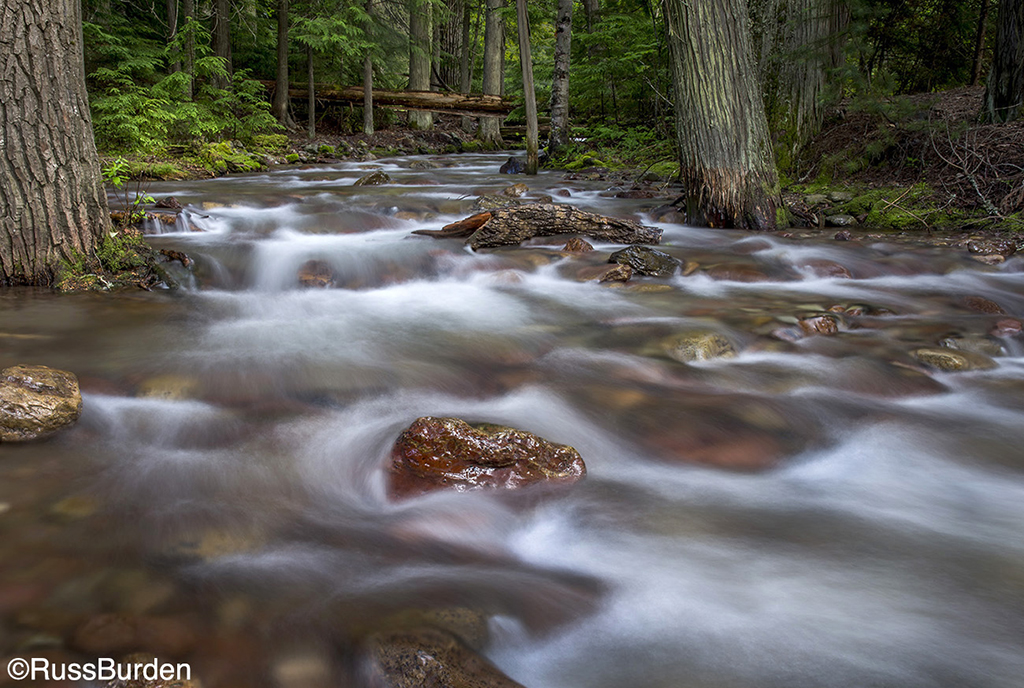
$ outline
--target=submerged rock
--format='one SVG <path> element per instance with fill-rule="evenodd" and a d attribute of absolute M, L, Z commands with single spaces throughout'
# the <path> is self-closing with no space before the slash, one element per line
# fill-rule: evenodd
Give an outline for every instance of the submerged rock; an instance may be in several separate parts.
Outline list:
<path fill-rule="evenodd" d="M 611 282 L 626 282 L 630 280 L 632 276 L 632 270 L 629 265 L 622 265 L 616 264 L 611 266 L 607 265 L 589 266 L 578 271 L 576 279 L 585 282 L 596 281 L 600 283 Z"/>
<path fill-rule="evenodd" d="M 986 356 L 968 351 L 958 351 L 942 348 L 924 348 L 913 351 L 914 357 L 921 363 L 929 367 L 946 372 L 990 369 L 996 366 L 995 362 Z"/>
<path fill-rule="evenodd" d="M 27 441 L 44 438 L 75 422 L 81 413 L 82 401 L 77 378 L 72 373 L 53 369 L 45 366 L 31 366 L 19 365 L 0 370 L 0 442 L 12 442 Z"/>
<path fill-rule="evenodd" d="M 301 265 L 298 271 L 298 279 L 300 286 L 307 288 L 327 288 L 335 286 L 335 276 L 332 267 L 324 261 L 320 260 L 310 260 Z"/>
<path fill-rule="evenodd" d="M 392 180 L 389 175 L 382 171 L 379 170 L 371 172 L 359 178 L 354 184 L 356 186 L 381 185 L 391 183 Z"/>
<path fill-rule="evenodd" d="M 685 363 L 710 360 L 720 358 L 730 358 L 736 356 L 736 350 L 732 343 L 725 337 L 715 332 L 690 332 L 671 335 L 660 341 L 659 346 L 662 352 L 670 358 Z"/>
<path fill-rule="evenodd" d="M 507 161 L 500 166 L 499 171 L 502 174 L 520 174 L 525 172 L 525 164 L 520 160 L 514 157 L 509 157 Z"/>
<path fill-rule="evenodd" d="M 572 253 L 584 253 L 594 251 L 594 247 L 587 241 L 579 237 L 572 237 L 561 249 L 560 251 Z"/>
<path fill-rule="evenodd" d="M 808 336 L 820 335 L 829 336 L 837 334 L 839 330 L 837 317 L 829 315 L 821 315 L 812 317 L 803 318 L 798 321 L 799 326 L 802 332 Z"/>
<path fill-rule="evenodd" d="M 414 630 L 376 634 L 368 639 L 364 649 L 362 667 L 368 685 L 384 688 L 422 688 L 426 686 L 458 688 L 522 688 L 522 686 L 504 674 L 488 660 L 476 653 L 452 634 L 436 628 L 423 628 Z"/>
<path fill-rule="evenodd" d="M 679 259 L 661 251 L 644 246 L 632 246 L 612 253 L 608 262 L 627 265 L 637 274 L 648 276 L 669 277 L 673 275 L 682 263 Z"/>
<path fill-rule="evenodd" d="M 552 443 L 531 433 L 508 427 L 483 423 L 472 426 L 460 419 L 423 417 L 418 419 L 399 436 L 392 449 L 388 473 L 388 491 L 392 498 L 404 498 L 439 489 L 449 488 L 462 491 L 479 487 L 513 489 L 537 483 L 575 483 L 584 477 L 586 470 L 583 460 L 575 449 L 570 446 Z"/>

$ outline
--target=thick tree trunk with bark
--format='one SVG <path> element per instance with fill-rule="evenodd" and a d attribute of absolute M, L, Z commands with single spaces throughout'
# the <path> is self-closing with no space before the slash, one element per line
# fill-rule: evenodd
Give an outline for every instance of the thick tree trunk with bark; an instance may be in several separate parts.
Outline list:
<path fill-rule="evenodd" d="M 436 67 L 436 74 L 442 88 L 449 90 L 459 90 L 461 86 L 461 60 L 463 40 L 463 17 L 469 13 L 468 0 L 451 0 L 448 4 L 447 12 L 439 17 L 437 33 L 439 40 L 435 50 L 438 60 Z"/>
<path fill-rule="evenodd" d="M 997 21 L 997 29 L 992 68 L 986 88 L 984 117 L 986 121 L 1000 123 L 1012 121 L 1019 117 L 1024 103 L 1024 0 L 1000 0 Z"/>
<path fill-rule="evenodd" d="M 231 0 L 214 0 L 213 31 L 213 52 L 216 57 L 223 58 L 229 78 L 218 77 L 215 81 L 216 88 L 227 89 L 230 83 L 230 76 L 233 71 L 230 32 Z"/>
<path fill-rule="evenodd" d="M 527 148 L 527 159 L 525 171 L 526 175 L 537 175 L 539 163 L 538 156 L 539 141 L 538 130 L 538 117 L 533 72 L 529 25 L 526 0 L 516 0 L 517 8 L 517 28 L 520 52 L 520 61 L 524 90 L 525 108 L 527 124 L 526 144 Z"/>
<path fill-rule="evenodd" d="M 552 157 L 558 155 L 559 151 L 568 145 L 570 140 L 568 107 L 572 12 L 574 0 L 558 0 L 555 28 L 555 44 L 554 67 L 550 105 L 551 127 L 548 145 L 548 154 Z"/>
<path fill-rule="evenodd" d="M 409 0 L 409 33 L 410 37 L 409 56 L 409 79 L 408 88 L 412 91 L 430 91 L 431 55 L 430 45 L 431 25 L 431 7 L 428 0 Z M 414 111 L 409 113 L 409 122 L 412 129 L 427 130 L 432 128 L 432 115 L 428 112 Z"/>
<path fill-rule="evenodd" d="M 632 221 L 589 213 L 565 204 L 531 204 L 519 206 L 511 206 L 476 215 L 438 230 L 417 230 L 412 233 L 439 238 L 458 238 L 469 237 L 466 242 L 475 250 L 503 246 L 516 246 L 529 238 L 573 234 L 583 235 L 598 240 L 624 244 L 656 244 L 660 242 L 662 230 Z"/>
<path fill-rule="evenodd" d="M 754 62 L 751 56 L 746 0 L 704 0 L 700 3 L 683 0 L 666 0 L 666 12 L 675 94 L 677 133 L 680 147 L 681 177 L 687 191 L 687 216 L 691 223 L 708 226 L 768 230 L 776 227 L 776 211 L 780 203 L 778 179 Z"/>
<path fill-rule="evenodd" d="M 502 67 L 504 59 L 504 26 L 500 11 L 504 4 L 504 0 L 486 0 L 483 70 L 483 94 L 501 96 L 502 86 Z M 492 117 L 483 117 L 480 122 L 478 138 L 487 143 L 497 146 L 503 146 L 500 130 L 502 118 Z"/>
<path fill-rule="evenodd" d="M 769 130 L 775 143 L 781 166 L 786 169 L 794 160 L 802 146 L 821 130 L 825 106 L 828 101 L 829 73 L 840 65 L 842 52 L 839 38 L 848 21 L 848 11 L 842 0 L 748 0 L 753 39 L 751 48 L 757 61 Z"/>
<path fill-rule="evenodd" d="M 78 0 L 22 0 L 0 6 L 0 123 L 0 284 L 52 284 L 62 259 L 71 262 L 76 254 L 90 255 L 99 237 L 109 228 L 108 208 L 92 131 L 83 64 L 80 5 Z"/>
<path fill-rule="evenodd" d="M 291 128 L 295 125 L 289 115 L 288 108 L 289 62 L 288 10 L 289 4 L 288 0 L 277 0 L 277 66 L 274 98 L 272 104 L 272 113 L 281 125 Z"/>

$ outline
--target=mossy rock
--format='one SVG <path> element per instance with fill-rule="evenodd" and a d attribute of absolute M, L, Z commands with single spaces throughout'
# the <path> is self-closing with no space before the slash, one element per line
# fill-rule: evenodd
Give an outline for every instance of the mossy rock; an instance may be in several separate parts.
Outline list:
<path fill-rule="evenodd" d="M 292 153 L 287 155 L 285 159 L 288 164 L 296 164 L 300 162 L 300 156 L 296 153 Z"/>
<path fill-rule="evenodd" d="M 262 134 L 253 137 L 252 145 L 255 150 L 266 153 L 279 154 L 286 152 L 290 144 L 288 137 L 284 134 Z"/>
<path fill-rule="evenodd" d="M 235 149 L 230 141 L 223 141 L 216 143 L 205 144 L 200 150 L 199 158 L 205 168 L 212 173 L 218 175 L 230 172 L 252 172 L 261 170 L 264 166 L 262 160 L 251 154 L 241 149 Z"/>
<path fill-rule="evenodd" d="M 317 151 L 320 156 L 333 158 L 335 155 L 335 147 L 325 144 L 322 145 L 320 145 Z"/>

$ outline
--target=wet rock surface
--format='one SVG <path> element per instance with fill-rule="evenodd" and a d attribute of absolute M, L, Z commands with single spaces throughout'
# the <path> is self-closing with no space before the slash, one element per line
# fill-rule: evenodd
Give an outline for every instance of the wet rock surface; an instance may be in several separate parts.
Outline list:
<path fill-rule="evenodd" d="M 609 262 L 628 265 L 634 273 L 645 276 L 668 277 L 674 275 L 682 264 L 680 260 L 664 252 L 644 246 L 632 246 L 610 254 Z"/>
<path fill-rule="evenodd" d="M 392 181 L 391 177 L 385 172 L 378 170 L 364 175 L 354 182 L 354 186 L 377 186 L 391 183 Z"/>
<path fill-rule="evenodd" d="M 77 379 L 74 374 L 43 366 L 19 365 L 0 370 L 0 442 L 20 442 L 45 438 L 74 423 L 82 412 L 82 399 Z"/>
<path fill-rule="evenodd" d="M 570 484 L 581 480 L 586 472 L 584 462 L 576 450 L 571 447 L 550 442 L 531 433 L 508 427 L 484 423 L 471 425 L 460 419 L 425 417 L 418 419 L 402 433 L 393 446 L 387 471 L 389 496 L 400 499 L 439 489 L 466 490 L 476 488 L 492 488 L 513 489 L 541 483 Z"/>

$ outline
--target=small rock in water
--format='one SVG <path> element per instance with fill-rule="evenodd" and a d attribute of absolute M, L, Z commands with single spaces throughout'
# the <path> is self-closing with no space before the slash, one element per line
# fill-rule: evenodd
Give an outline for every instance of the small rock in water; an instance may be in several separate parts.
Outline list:
<path fill-rule="evenodd" d="M 666 253 L 644 246 L 632 246 L 612 253 L 608 262 L 629 265 L 635 273 L 647 276 L 669 277 L 675 274 L 678 267 L 682 264 L 680 260 Z"/>
<path fill-rule="evenodd" d="M 768 275 L 754 267 L 747 265 L 725 264 L 721 265 L 717 265 L 707 270 L 708 276 L 715 280 L 740 282 L 747 283 L 754 283 L 769 280 Z"/>
<path fill-rule="evenodd" d="M 594 251 L 594 247 L 587 241 L 579 237 L 575 237 L 568 240 L 566 244 L 562 247 L 561 251 L 573 253 L 582 253 Z"/>
<path fill-rule="evenodd" d="M 736 350 L 732 343 L 725 337 L 715 332 L 693 332 L 673 335 L 662 340 L 659 344 L 659 348 L 669 357 L 675 360 L 686 363 L 710 360 L 720 358 L 731 358 L 736 356 Z"/>
<path fill-rule="evenodd" d="M 961 303 L 968 308 L 975 311 L 988 314 L 999 315 L 1005 315 L 1006 311 L 998 304 L 984 297 L 976 296 L 968 296 L 961 299 Z"/>
<path fill-rule="evenodd" d="M 472 650 L 452 634 L 432 627 L 378 634 L 368 638 L 362 663 L 368 685 L 392 688 L 415 688 L 448 686 L 454 688 L 523 688 L 520 684 L 512 680 L 486 659 Z"/>
<path fill-rule="evenodd" d="M 523 162 L 514 157 L 509 157 L 507 161 L 500 167 L 499 172 L 502 174 L 520 174 L 525 172 L 525 166 Z"/>
<path fill-rule="evenodd" d="M 993 336 L 1000 337 L 1010 337 L 1019 335 L 1022 331 L 1022 323 L 1018 320 L 1010 318 L 999 319 L 990 332 Z"/>
<path fill-rule="evenodd" d="M 169 209 L 180 210 L 184 207 L 173 196 L 169 196 L 157 200 L 155 203 L 155 207 Z"/>
<path fill-rule="evenodd" d="M 798 323 L 803 333 L 808 336 L 819 335 L 829 336 L 837 334 L 839 330 L 837 320 L 834 316 L 822 315 L 809 318 L 800 319 Z"/>
<path fill-rule="evenodd" d="M 573 484 L 583 478 L 586 472 L 583 460 L 574 448 L 550 442 L 531 433 L 508 427 L 483 423 L 472 426 L 458 418 L 421 417 L 400 435 L 393 447 L 388 471 L 389 493 L 393 498 L 411 497 L 433 490 L 449 488 L 461 491 L 480 487 L 513 489 L 539 483 Z"/>
<path fill-rule="evenodd" d="M 73 373 L 53 369 L 45 366 L 31 366 L 19 365 L 0 370 L 0 442 L 18 442 L 45 438 L 74 423 L 81 413 L 82 401 L 77 378 Z"/>
<path fill-rule="evenodd" d="M 577 272 L 576 279 L 579 281 L 596 281 L 601 283 L 610 282 L 627 282 L 632 276 L 632 270 L 629 265 L 620 265 L 616 264 L 611 266 L 606 265 L 590 266 L 583 268 Z"/>
<path fill-rule="evenodd" d="M 371 172 L 359 178 L 354 184 L 356 186 L 360 186 L 381 185 L 391 183 L 392 180 L 389 175 L 382 171 L 378 170 L 377 171 Z"/>
<path fill-rule="evenodd" d="M 857 220 L 852 215 L 844 214 L 836 214 L 834 215 L 826 216 L 825 221 L 827 226 L 834 227 L 848 227 L 857 225 Z"/>
<path fill-rule="evenodd" d="M 841 264 L 831 260 L 814 258 L 806 260 L 801 266 L 808 270 L 814 276 L 818 278 L 829 278 L 852 279 L 852 275 L 846 267 Z"/>
<path fill-rule="evenodd" d="M 952 336 L 944 339 L 939 342 L 941 347 L 960 351 L 964 351 L 979 354 L 986 356 L 1002 356 L 1002 346 L 997 342 L 982 336 Z"/>
<path fill-rule="evenodd" d="M 922 348 L 912 352 L 915 358 L 922 364 L 941 371 L 950 372 L 972 370 L 982 370 L 996 367 L 996 363 L 986 356 L 964 351 L 953 351 L 949 349 L 933 348 Z"/>
<path fill-rule="evenodd" d="M 1005 258 L 1014 254 L 1017 249 L 1016 243 L 1010 240 L 999 239 L 972 238 L 968 240 L 967 247 L 970 253 L 984 256 L 997 255 Z"/>
<path fill-rule="evenodd" d="M 843 230 L 838 232 L 834 235 L 834 239 L 838 241 L 848 241 L 852 240 L 852 235 L 848 230 Z"/>
<path fill-rule="evenodd" d="M 307 288 L 327 288 L 335 286 L 335 276 L 333 270 L 329 264 L 321 260 L 310 260 L 301 265 L 298 271 L 298 279 L 300 286 Z"/>
<path fill-rule="evenodd" d="M 528 190 L 527 184 L 517 183 L 504 188 L 501 193 L 511 198 L 518 198 L 524 195 Z"/>

